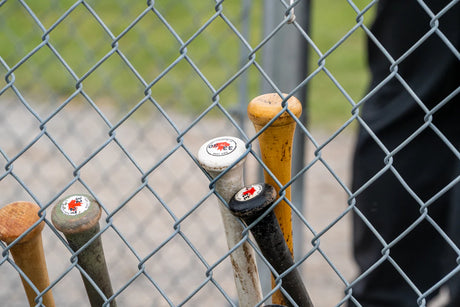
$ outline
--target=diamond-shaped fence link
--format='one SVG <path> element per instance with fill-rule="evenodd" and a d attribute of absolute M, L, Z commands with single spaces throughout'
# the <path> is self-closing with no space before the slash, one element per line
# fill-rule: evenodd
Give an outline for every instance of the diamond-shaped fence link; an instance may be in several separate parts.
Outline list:
<path fill-rule="evenodd" d="M 297 124 L 293 154 L 293 179 L 279 193 L 292 186 L 292 212 L 295 261 L 315 306 L 369 306 L 381 299 L 381 306 L 402 306 L 392 295 L 409 295 L 411 306 L 435 306 L 450 296 L 446 290 L 430 305 L 429 299 L 450 286 L 451 306 L 458 306 L 460 259 L 458 218 L 460 210 L 459 74 L 460 52 L 460 1 L 410 1 L 413 11 L 402 11 L 409 20 L 411 12 L 424 15 L 424 28 L 409 27 L 401 33 L 418 33 L 405 50 L 394 50 L 371 22 L 390 8 L 389 1 L 324 1 L 320 4 L 308 1 L 78 1 L 34 1 L 0 0 L 0 170 L 0 207 L 16 201 L 29 201 L 38 204 L 40 220 L 45 222 L 42 237 L 51 286 L 36 292 L 35 303 L 40 307 L 46 294 L 52 292 L 57 306 L 89 306 L 81 275 L 88 274 L 77 262 L 82 250 L 74 252 L 50 219 L 53 207 L 62 199 L 77 192 L 91 195 L 101 206 L 100 232 L 114 295 L 107 297 L 98 289 L 107 307 L 115 300 L 118 306 L 239 306 L 230 259 L 218 206 L 215 183 L 197 161 L 198 148 L 211 138 L 226 135 L 240 137 L 246 144 L 245 182 L 252 183 L 263 180 L 262 170 L 268 170 L 261 158 L 256 133 L 245 112 L 251 98 L 267 92 L 301 98 L 304 110 Z M 433 58 L 431 63 L 420 63 L 413 59 L 435 38 L 449 62 L 452 79 L 441 84 L 444 97 L 430 97 L 403 68 L 410 63 L 419 68 L 442 68 L 444 58 Z M 12 246 L 0 241 L 0 306 L 26 306 L 28 302 L 21 283 L 32 284 L 11 255 Z M 390 102 L 392 83 L 411 104 L 417 126 L 403 120 L 389 128 L 376 119 L 397 114 L 398 105 Z M 367 83 L 366 70 L 354 75 L 349 67 L 365 66 L 364 39 L 385 62 L 370 72 L 380 72 L 381 79 L 372 78 L 369 92 L 354 83 Z M 255 249 L 263 291 L 260 307 L 272 301 L 269 266 L 251 236 L 243 235 Z M 390 281 L 408 288 L 406 293 L 394 291 L 368 298 L 362 292 L 376 293 L 372 287 L 391 289 L 386 280 L 367 282 L 388 274 Z M 352 246 L 361 240 L 360 231 L 373 238 L 367 242 L 379 252 L 362 250 L 356 266 Z M 401 256 L 402 245 L 415 249 L 421 264 L 414 272 Z M 428 173 L 440 177 L 429 185 L 418 184 Z M 343 115 L 332 120 L 334 107 L 328 106 L 334 98 Z M 341 9 L 315 14 L 325 2 L 332 9 L 340 2 Z M 393 129 L 401 132 L 397 140 L 387 138 L 384 131 Z M 400 189 L 408 203 L 390 202 Z M 365 201 L 369 194 L 382 195 L 382 203 Z M 377 153 L 370 161 L 362 142 Z M 401 221 L 390 234 L 383 225 Z M 358 168 L 367 174 L 358 180 L 352 176 Z M 383 191 L 376 189 L 385 181 L 392 182 Z M 332 121 L 329 126 L 309 124 Z M 424 247 L 409 242 L 427 242 Z M 419 80 L 430 79 L 425 75 L 418 75 Z"/>

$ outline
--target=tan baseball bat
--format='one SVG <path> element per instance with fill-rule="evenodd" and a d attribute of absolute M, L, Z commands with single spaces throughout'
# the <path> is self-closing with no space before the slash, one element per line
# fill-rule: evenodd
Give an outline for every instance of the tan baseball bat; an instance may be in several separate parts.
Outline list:
<path fill-rule="evenodd" d="M 44 220 L 38 224 L 26 235 L 12 246 L 11 245 L 10 251 L 16 264 L 31 281 L 40 293 L 50 285 L 42 241 L 42 237 L 41 233 L 45 225 Z M 32 202 L 19 201 L 7 205 L 0 209 L 0 239 L 9 245 L 21 235 L 32 227 L 40 218 L 38 214 L 40 207 Z M 21 280 L 27 296 L 28 300 L 30 306 L 37 306 L 35 300 L 38 295 L 28 282 L 21 276 Z M 51 291 L 48 291 L 42 295 L 44 307 L 55 307 L 54 299 Z"/>
<path fill-rule="evenodd" d="M 243 177 L 243 166 L 245 158 L 242 157 L 246 150 L 244 142 L 238 138 L 227 136 L 223 136 L 211 140 L 202 145 L 198 153 L 198 159 L 202 167 L 214 178 L 226 170 L 228 171 L 216 181 L 215 189 L 218 194 L 228 203 L 231 198 L 238 190 L 244 186 Z M 263 299 L 255 258 L 255 252 L 247 241 L 230 254 L 239 301 L 239 306 L 244 307 L 251 307 L 256 305 Z M 226 236 L 228 248 L 231 249 L 242 240 L 242 233 L 244 228 L 238 219 L 230 213 L 226 205 L 219 201 L 219 205 Z M 240 161 L 230 169 L 227 168 L 238 161 Z"/>
<path fill-rule="evenodd" d="M 257 132 L 265 128 L 258 138 L 261 154 L 262 161 L 275 176 L 282 186 L 280 187 L 272 177 L 264 170 L 264 174 L 265 182 L 275 187 L 277 193 L 291 180 L 291 170 L 292 148 L 294 134 L 296 123 L 293 117 L 286 111 L 279 115 L 283 108 L 282 106 L 283 98 L 276 93 L 269 93 L 254 98 L 248 105 L 247 111 L 249 119 L 251 120 Z M 293 255 L 292 223 L 291 209 L 289 205 L 283 200 L 275 207 L 274 212 L 277 218 L 291 255 Z M 292 95 L 287 101 L 288 108 L 295 117 L 299 117 L 302 111 L 302 107 L 300 101 Z M 273 303 L 287 305 L 280 291 L 276 291 L 272 298 Z M 291 191 L 290 186 L 285 189 L 287 199 L 291 201 Z M 280 116 L 267 127 L 264 127 L 277 116 Z M 274 281 L 272 278 L 272 285 Z"/>

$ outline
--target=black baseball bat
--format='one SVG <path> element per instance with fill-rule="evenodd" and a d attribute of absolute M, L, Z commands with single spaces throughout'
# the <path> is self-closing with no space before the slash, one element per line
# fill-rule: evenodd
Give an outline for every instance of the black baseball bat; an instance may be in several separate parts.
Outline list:
<path fill-rule="evenodd" d="M 278 274 L 282 274 L 288 270 L 291 270 L 285 276 L 281 278 L 281 286 L 285 290 L 298 306 L 305 307 L 313 307 L 313 304 L 302 280 L 297 267 L 293 268 L 294 264 L 290 251 L 287 245 L 275 214 L 271 210 L 258 222 L 253 226 L 250 230 L 262 254 Z M 242 219 L 248 227 L 266 212 L 277 198 L 277 194 L 275 188 L 268 184 L 263 183 L 247 186 L 238 191 L 232 198 L 229 203 L 229 210 L 236 216 Z M 287 306 L 293 306 L 286 296 Z"/>

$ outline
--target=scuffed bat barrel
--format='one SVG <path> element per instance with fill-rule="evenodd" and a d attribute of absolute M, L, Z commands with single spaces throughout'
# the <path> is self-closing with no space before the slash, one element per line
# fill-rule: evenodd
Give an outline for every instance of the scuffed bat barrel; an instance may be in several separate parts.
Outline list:
<path fill-rule="evenodd" d="M 273 211 L 270 211 L 257 223 L 250 229 L 263 255 L 276 271 L 278 274 L 282 274 L 293 266 L 294 262 L 281 230 L 277 219 Z M 277 193 L 274 187 L 265 183 L 247 186 L 237 192 L 232 198 L 229 203 L 229 208 L 232 213 L 243 220 L 245 224 L 249 226 L 265 213 L 277 198 Z M 297 268 L 295 268 L 282 278 L 282 286 L 285 290 L 298 305 L 304 307 L 314 307 L 305 287 Z M 287 298 L 284 298 L 286 306 L 292 306 Z"/>
<path fill-rule="evenodd" d="M 82 194 L 71 195 L 60 201 L 54 207 L 52 213 L 52 221 L 55 227 L 64 234 L 71 249 L 76 252 L 100 231 L 99 220 L 101 216 L 101 209 L 98 203 L 90 196 Z M 78 263 L 81 267 L 92 279 L 108 299 L 113 295 L 111 283 L 104 255 L 101 238 L 99 235 L 94 241 L 78 254 Z M 90 303 L 92 307 L 100 307 L 106 302 L 85 276 L 81 274 Z M 116 302 L 114 300 L 110 302 L 110 306 L 116 307 Z"/>
<path fill-rule="evenodd" d="M 38 224 L 26 235 L 13 246 L 11 246 L 10 251 L 16 264 L 30 280 L 40 292 L 49 287 L 49 279 L 43 246 L 41 233 L 46 223 L 43 221 Z M 0 239 L 9 245 L 21 235 L 32 227 L 40 218 L 38 214 L 40 207 L 34 203 L 23 201 L 18 201 L 7 205 L 0 209 Z M 30 306 L 36 306 L 35 299 L 37 294 L 21 275 L 21 280 L 27 296 L 28 300 Z M 55 307 L 55 302 L 50 290 L 43 295 L 43 304 L 48 307 Z"/>

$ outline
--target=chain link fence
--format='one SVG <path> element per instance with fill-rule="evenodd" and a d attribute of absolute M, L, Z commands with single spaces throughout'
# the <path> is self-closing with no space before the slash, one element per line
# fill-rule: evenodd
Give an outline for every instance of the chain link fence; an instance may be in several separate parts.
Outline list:
<path fill-rule="evenodd" d="M 245 165 L 245 182 L 260 182 L 263 167 L 260 162 L 256 134 L 246 115 L 247 101 L 265 92 L 288 93 L 300 98 L 305 107 L 297 126 L 293 157 L 293 188 L 295 259 L 315 306 L 344 306 L 349 302 L 366 307 L 352 292 L 384 262 L 389 263 L 415 294 L 414 306 L 426 306 L 428 298 L 454 279 L 460 269 L 458 241 L 429 214 L 439 199 L 458 188 L 459 172 L 427 199 L 422 199 L 392 162 L 403 149 L 425 131 L 435 132 L 439 145 L 447 148 L 457 164 L 460 160 L 458 139 L 451 139 L 432 118 L 457 100 L 460 86 L 429 108 L 398 72 L 398 67 L 432 36 L 439 37 L 458 63 L 460 59 L 458 44 L 439 26 L 450 11 L 458 12 L 458 1 L 451 1 L 435 12 L 421 0 L 416 3 L 427 16 L 427 30 L 401 57 L 393 58 L 369 28 L 379 1 L 340 1 L 343 10 L 323 12 L 322 18 L 314 14 L 319 4 L 308 1 L 116 1 L 24 1 L 2 0 L 0 4 L 0 152 L 0 207 L 20 199 L 37 203 L 46 225 L 42 233 L 51 286 L 57 306 L 87 306 L 88 302 L 74 253 L 51 221 L 51 210 L 58 200 L 73 193 L 91 194 L 102 205 L 101 236 L 114 293 L 118 306 L 238 306 L 230 259 L 213 186 L 195 157 L 200 146 L 211 138 L 226 135 L 238 136 L 252 147 Z M 391 148 L 358 112 L 391 79 L 398 80 L 424 113 L 424 120 L 417 129 Z M 387 173 L 392 173 L 418 206 L 419 217 L 390 240 L 379 233 L 378 228 L 359 206 L 359 196 Z M 423 288 L 413 282 L 391 253 L 392 248 L 414 232 L 421 222 L 429 224 L 441 245 L 446 246 L 456 259 L 437 281 Z M 351 188 L 351 164 L 357 127 L 369 134 L 383 154 L 381 168 L 361 186 Z M 351 60 L 351 67 L 364 66 L 363 38 L 374 43 L 388 59 L 388 76 L 362 98 L 364 87 L 355 88 L 353 83 L 367 84 L 367 72 L 363 69 L 360 76 L 339 73 L 340 67 Z M 0 264 L 0 306 L 27 306 L 27 301 L 19 277 L 20 269 L 10 256 L 10 248 L 2 242 Z M 352 215 L 370 228 L 381 243 L 381 258 L 363 271 L 359 271 L 352 257 Z M 315 116 L 320 113 L 333 114 L 326 108 L 331 94 L 337 101 L 336 108 L 346 111 L 325 128 Z M 260 305 L 270 302 L 269 268 L 257 253 L 265 299 Z M 334 33 L 328 40 L 310 24 L 316 24 L 316 17 L 323 23 L 323 31 Z M 355 53 L 361 55 L 359 64 L 346 56 Z M 344 15 L 345 23 L 337 26 L 337 16 Z M 440 304 L 447 296 L 442 294 L 432 305 Z"/>

